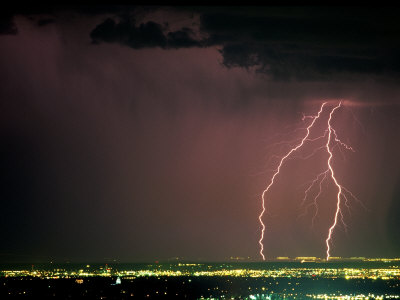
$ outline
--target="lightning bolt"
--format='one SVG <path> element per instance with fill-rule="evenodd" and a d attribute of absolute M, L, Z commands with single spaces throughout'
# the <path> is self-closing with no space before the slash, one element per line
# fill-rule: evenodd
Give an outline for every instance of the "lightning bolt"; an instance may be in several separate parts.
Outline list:
<path fill-rule="evenodd" d="M 355 152 L 353 148 L 341 141 L 331 123 L 333 115 L 342 105 L 342 100 L 336 105 L 330 109 L 326 127 L 323 134 L 315 138 L 309 138 L 311 130 L 316 122 L 320 117 L 324 109 L 328 102 L 323 102 L 317 114 L 313 116 L 302 115 L 302 121 L 309 119 L 313 121 L 305 128 L 306 132 L 300 141 L 288 151 L 285 155 L 280 158 L 278 166 L 273 172 L 270 182 L 263 191 L 261 196 L 262 204 L 262 210 L 259 216 L 259 220 L 261 225 L 261 236 L 259 241 L 260 249 L 260 254 L 263 260 L 265 260 L 263 241 L 266 227 L 262 219 L 266 211 L 266 198 L 267 194 L 275 182 L 276 178 L 280 172 L 282 167 L 287 160 L 297 158 L 304 159 L 308 159 L 321 149 L 325 149 L 328 155 L 327 164 L 327 168 L 322 172 L 318 174 L 305 191 L 304 197 L 301 203 L 304 205 L 309 194 L 314 186 L 319 186 L 318 192 L 313 199 L 312 203 L 306 207 L 306 215 L 308 206 L 315 206 L 315 211 L 312 220 L 312 225 L 318 213 L 318 206 L 317 199 L 322 195 L 322 185 L 329 177 L 337 188 L 336 201 L 336 207 L 332 223 L 328 230 L 328 234 L 325 241 L 326 245 L 326 260 L 329 261 L 333 234 L 340 218 L 346 232 L 347 228 L 341 208 L 342 201 L 350 211 L 348 196 L 360 202 L 358 198 L 347 189 L 341 185 L 336 177 L 332 164 L 332 160 L 334 156 L 333 149 L 337 146 L 341 152 L 341 147 L 350 151 Z M 292 154 L 302 147 L 307 142 L 314 142 L 322 139 L 327 139 L 324 145 L 314 149 L 312 153 L 304 157 L 293 157 Z M 289 144 L 289 141 L 276 144 Z"/>
<path fill-rule="evenodd" d="M 352 148 L 343 143 L 338 139 L 335 131 L 332 127 L 331 122 L 333 113 L 342 105 L 340 101 L 339 104 L 332 109 L 329 115 L 328 122 L 328 137 L 326 145 L 327 152 L 329 153 L 328 163 L 328 167 L 331 177 L 335 184 L 338 190 L 337 194 L 337 198 L 336 209 L 334 217 L 334 221 L 329 230 L 328 235 L 326 241 L 326 248 L 327 246 L 326 255 L 326 259 L 328 262 L 330 255 L 330 243 L 332 239 L 332 235 L 335 228 L 337 224 L 339 214 L 341 215 L 341 219 L 346 229 L 346 226 L 343 220 L 343 216 L 341 212 L 340 203 L 341 205 L 342 191 L 343 189 L 336 178 L 331 163 L 333 156 L 332 150 L 330 146 L 332 132 L 335 137 L 335 141 L 346 148 L 346 149 L 350 149 L 354 151 Z M 347 202 L 347 197 L 346 200 Z"/>
<path fill-rule="evenodd" d="M 306 128 L 306 132 L 305 136 L 301 139 L 300 143 L 289 151 L 286 155 L 281 158 L 280 162 L 273 175 L 269 184 L 263 192 L 262 195 L 262 210 L 259 216 L 259 220 L 262 226 L 261 235 L 259 242 L 260 248 L 260 254 L 265 261 L 264 251 L 264 247 L 263 242 L 265 229 L 266 229 L 265 225 L 262 220 L 262 218 L 266 210 L 265 205 L 265 196 L 266 194 L 274 183 L 275 178 L 279 173 L 282 166 L 285 161 L 290 155 L 301 147 L 302 147 L 306 140 L 309 136 L 311 127 L 312 128 L 316 121 L 320 116 L 322 112 L 323 108 L 326 104 L 325 101 L 321 106 L 321 107 L 316 116 L 311 117 L 312 121 L 308 127 Z M 309 116 L 303 116 L 303 121 L 305 118 L 309 118 Z"/>

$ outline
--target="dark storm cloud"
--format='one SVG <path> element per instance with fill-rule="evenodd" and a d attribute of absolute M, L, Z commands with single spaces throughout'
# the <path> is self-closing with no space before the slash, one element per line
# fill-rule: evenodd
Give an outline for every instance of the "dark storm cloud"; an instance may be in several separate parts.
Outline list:
<path fill-rule="evenodd" d="M 167 36 L 168 40 L 168 46 L 171 48 L 182 48 L 197 47 L 201 47 L 201 42 L 197 41 L 190 36 L 195 32 L 189 28 L 184 27 L 180 30 L 173 32 L 169 32 Z"/>
<path fill-rule="evenodd" d="M 43 18 L 45 19 L 41 19 L 37 21 L 37 25 L 39 26 L 43 26 L 54 23 L 55 21 L 55 19 L 49 18 Z"/>
<path fill-rule="evenodd" d="M 100 24 L 92 31 L 90 35 L 93 41 L 96 43 L 103 41 L 109 43 L 119 43 L 137 49 L 148 47 L 159 47 L 164 48 L 166 45 L 166 38 L 163 33 L 161 25 L 151 21 L 136 27 L 135 21 L 125 18 L 118 23 L 116 23 L 113 19 L 109 18 Z"/>
<path fill-rule="evenodd" d="M 247 68 L 255 66 L 257 72 L 265 73 L 270 75 L 277 80 L 288 80 L 292 79 L 303 80 L 327 80 L 340 73 L 379 74 L 386 72 L 397 72 L 400 70 L 398 65 L 392 64 L 384 58 L 380 59 L 371 57 L 349 57 L 331 54 L 322 55 L 316 52 L 302 51 L 298 48 L 298 52 L 291 51 L 288 47 L 277 46 L 273 47 L 255 45 L 253 46 L 248 46 L 244 44 L 227 44 L 221 51 L 223 58 L 223 64 L 228 67 L 242 67 Z"/>
<path fill-rule="evenodd" d="M 90 38 L 94 44 L 107 43 L 120 44 L 135 49 L 152 48 L 173 49 L 199 47 L 218 47 L 222 56 L 222 64 L 226 67 L 252 68 L 257 72 L 268 75 L 272 79 L 280 81 L 296 80 L 300 81 L 361 79 L 371 76 L 385 78 L 390 77 L 397 78 L 400 70 L 400 24 L 397 20 L 399 8 L 326 7 L 245 7 L 221 8 L 195 7 L 171 7 L 107 5 L 93 6 L 77 5 L 68 7 L 58 6 L 27 6 L 13 9 L 10 14 L 1 18 L 0 33 L 17 34 L 17 29 L 12 21 L 12 16 L 18 14 L 26 15 L 45 14 L 49 16 L 36 21 L 39 26 L 56 21 L 58 12 L 73 12 L 81 16 L 110 15 L 90 31 Z M 168 17 L 175 13 L 188 14 L 188 20 L 195 15 L 199 17 L 199 24 L 191 26 L 187 24 L 170 31 Z M 164 21 L 151 19 L 151 13 L 163 10 Z M 138 21 L 142 16 L 150 15 L 146 21 Z"/>
<path fill-rule="evenodd" d="M 294 9 L 295 14 L 283 15 L 268 13 L 268 8 L 264 8 L 265 14 L 244 14 L 236 12 L 203 14 L 201 18 L 202 30 L 210 34 L 209 44 L 223 44 L 222 52 L 224 65 L 228 67 L 249 67 L 256 66 L 257 71 L 269 74 L 275 79 L 281 79 L 286 80 L 292 78 L 301 80 L 328 79 L 341 73 L 371 74 L 398 73 L 400 69 L 398 51 L 400 43 L 400 27 L 395 21 L 397 17 L 391 10 L 373 11 L 358 10 L 350 9 L 350 12 L 343 12 L 344 8 L 314 9 Z"/>
<path fill-rule="evenodd" d="M 170 32 L 165 36 L 163 32 L 163 27 L 159 24 L 151 21 L 140 24 L 137 27 L 135 20 L 132 20 L 127 17 L 123 17 L 119 22 L 115 22 L 113 19 L 109 18 L 95 28 L 90 34 L 91 37 L 94 43 L 106 42 L 109 43 L 117 43 L 136 49 L 157 47 L 164 48 L 182 48 L 197 47 L 201 46 L 199 42 L 192 38 L 193 31 L 188 28 L 182 28 L 181 30 Z"/>
<path fill-rule="evenodd" d="M 397 20 L 396 9 L 384 9 L 376 10 L 357 8 L 292 8 L 288 10 L 284 8 L 259 7 L 242 11 L 238 8 L 228 9 L 211 14 L 208 9 L 192 9 L 200 15 L 201 33 L 207 36 L 199 40 L 192 38 L 193 31 L 187 28 L 164 35 L 162 25 L 152 22 L 136 25 L 124 19 L 118 23 L 109 19 L 100 24 L 92 31 L 91 36 L 95 42 L 121 43 L 135 49 L 147 47 L 176 48 L 221 46 L 222 63 L 228 68 L 235 67 L 249 68 L 254 66 L 256 71 L 267 74 L 276 80 L 329 80 L 338 76 L 367 75 L 397 75 L 400 71 L 400 26 Z"/>

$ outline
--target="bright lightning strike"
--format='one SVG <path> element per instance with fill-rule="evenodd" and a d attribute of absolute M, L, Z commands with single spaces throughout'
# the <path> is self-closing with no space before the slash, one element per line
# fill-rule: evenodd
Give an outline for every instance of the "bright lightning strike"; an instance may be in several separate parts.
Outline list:
<path fill-rule="evenodd" d="M 346 231 L 347 229 L 341 209 L 342 199 L 345 205 L 349 210 L 348 200 L 347 196 L 359 201 L 351 192 L 340 184 L 336 178 L 334 170 L 332 166 L 333 152 L 333 147 L 342 147 L 347 150 L 354 151 L 354 149 L 343 142 L 339 139 L 336 132 L 331 123 L 334 114 L 342 105 L 341 100 L 337 105 L 330 109 L 329 115 L 323 135 L 313 139 L 309 138 L 310 132 L 314 125 L 321 115 L 328 102 L 323 102 L 317 114 L 313 116 L 307 116 L 303 114 L 302 121 L 308 119 L 312 120 L 308 127 L 304 128 L 306 132 L 302 139 L 283 156 L 281 157 L 278 165 L 274 172 L 268 185 L 262 193 L 262 210 L 259 216 L 259 220 L 262 228 L 259 242 L 260 248 L 260 254 L 263 260 L 265 260 L 263 239 L 266 227 L 262 219 L 266 211 L 266 198 L 267 194 L 273 185 L 277 176 L 280 172 L 283 165 L 288 159 L 297 158 L 291 156 L 307 142 L 313 142 L 322 139 L 326 139 L 326 143 L 322 146 L 317 148 L 309 155 L 305 157 L 299 157 L 302 159 L 308 159 L 321 149 L 325 149 L 328 155 L 327 164 L 327 169 L 317 175 L 306 190 L 301 204 L 304 204 L 313 187 L 318 184 L 319 188 L 318 192 L 314 197 L 311 205 L 315 207 L 315 212 L 311 221 L 313 225 L 318 212 L 317 200 L 322 194 L 322 183 L 329 178 L 333 181 L 337 189 L 336 200 L 336 207 L 332 225 L 329 228 L 328 234 L 325 241 L 326 245 L 326 260 L 329 260 L 332 240 L 332 236 L 337 225 L 339 217 Z"/>
<path fill-rule="evenodd" d="M 286 155 L 282 157 L 278 166 L 273 175 L 269 184 L 262 194 L 262 211 L 260 215 L 259 216 L 259 220 L 262 226 L 261 237 L 259 241 L 260 247 L 260 254 L 265 261 L 265 257 L 263 252 L 264 250 L 263 242 L 265 229 L 266 228 L 264 222 L 263 224 L 262 218 L 264 214 L 266 209 L 265 206 L 265 196 L 273 184 L 276 176 L 278 175 L 283 164 L 286 159 L 294 152 L 301 147 L 302 147 L 308 137 L 310 133 L 310 129 L 311 129 L 318 118 L 319 118 L 326 103 L 323 103 L 317 115 L 312 117 L 312 121 L 310 125 L 306 128 L 306 134 L 302 139 L 298 145 L 290 150 Z M 303 119 L 307 118 L 303 115 Z"/>
<path fill-rule="evenodd" d="M 332 225 L 329 229 L 328 236 L 326 240 L 326 248 L 327 246 L 326 255 L 326 260 L 329 260 L 330 254 L 330 243 L 332 239 L 332 234 L 337 224 L 338 215 L 341 215 L 343 222 L 343 217 L 341 213 L 340 207 L 342 195 L 342 186 L 338 182 L 335 176 L 334 171 L 331 165 L 331 161 L 333 156 L 332 150 L 330 147 L 332 132 L 335 136 L 335 141 L 336 141 L 343 145 L 348 149 L 353 149 L 343 143 L 338 139 L 334 130 L 332 127 L 331 122 L 332 116 L 336 109 L 337 109 L 341 106 L 341 102 L 332 109 L 329 115 L 328 124 L 328 137 L 326 145 L 326 148 L 329 154 L 328 162 L 328 166 L 330 173 L 331 177 L 338 189 L 337 196 L 337 202 L 336 209 L 334 217 L 334 221 Z"/>

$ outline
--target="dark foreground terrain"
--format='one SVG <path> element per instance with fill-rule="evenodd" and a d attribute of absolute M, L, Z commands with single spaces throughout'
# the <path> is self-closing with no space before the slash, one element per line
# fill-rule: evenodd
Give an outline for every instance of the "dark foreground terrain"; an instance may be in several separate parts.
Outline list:
<path fill-rule="evenodd" d="M 182 298 L 189 299 L 210 298 L 261 299 L 310 299 L 319 295 L 359 295 L 364 294 L 366 298 L 356 298 L 365 300 L 369 293 L 369 299 L 395 299 L 396 295 L 400 295 L 400 282 L 396 280 L 347 279 L 339 278 L 334 279 L 322 278 L 248 278 L 223 276 L 225 277 L 198 277 L 194 276 L 174 277 L 162 277 L 155 277 L 123 278 L 119 280 L 115 277 L 102 277 L 51 279 L 45 279 L 30 277 L 0 277 L 0 299 L 45 299 L 49 298 L 56 299 L 158 299 L 178 299 Z M 327 298 L 322 299 L 340 299 L 338 298 Z"/>

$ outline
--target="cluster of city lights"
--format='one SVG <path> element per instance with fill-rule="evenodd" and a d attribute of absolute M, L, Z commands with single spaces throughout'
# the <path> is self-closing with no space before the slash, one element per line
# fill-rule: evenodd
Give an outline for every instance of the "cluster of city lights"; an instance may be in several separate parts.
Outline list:
<path fill-rule="evenodd" d="M 109 267 L 94 269 L 87 268 L 78 270 L 68 271 L 65 269 L 41 270 L 4 270 L 0 271 L 0 276 L 9 277 L 24 277 L 28 276 L 51 279 L 83 277 L 95 277 L 99 276 L 106 277 L 117 276 L 123 278 L 149 277 L 154 276 L 158 277 L 181 276 L 206 276 L 210 277 L 215 276 L 220 277 L 224 276 L 241 277 L 288 278 L 334 278 L 357 279 L 367 279 L 400 280 L 400 270 L 399 266 L 394 266 L 383 268 L 330 268 L 319 266 L 303 268 L 297 267 L 286 267 L 261 269 L 241 268 L 225 268 L 214 270 L 207 267 L 202 267 L 190 269 L 184 268 L 178 269 L 186 265 L 179 264 L 174 266 L 169 269 L 160 268 L 157 264 L 152 268 L 137 270 L 115 270 Z"/>

